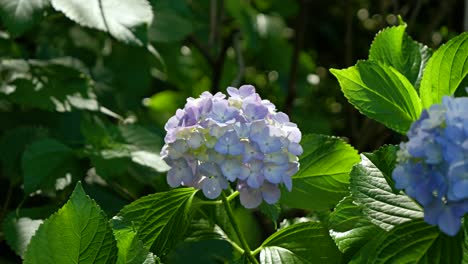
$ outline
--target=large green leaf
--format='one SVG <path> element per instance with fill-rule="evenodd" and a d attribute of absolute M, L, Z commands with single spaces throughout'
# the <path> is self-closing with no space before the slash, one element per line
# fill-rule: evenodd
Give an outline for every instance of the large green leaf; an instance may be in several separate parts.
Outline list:
<path fill-rule="evenodd" d="M 431 55 L 431 51 L 428 47 L 413 40 L 405 33 L 406 28 L 406 24 L 387 28 L 378 33 L 371 46 L 369 53 L 369 60 L 376 60 L 393 67 L 406 77 L 415 88 L 418 88 L 422 77 L 425 66 Z"/>
<path fill-rule="evenodd" d="M 32 239 L 25 253 L 24 263 L 28 264 L 37 263 L 115 263 L 117 254 L 117 249 L 115 240 L 112 233 L 112 230 L 105 215 L 94 201 L 86 195 L 79 182 L 68 202 L 57 212 L 50 217 L 41 225 Z"/>
<path fill-rule="evenodd" d="M 345 253 L 345 256 L 351 256 L 362 246 L 375 236 L 383 232 L 383 230 L 372 224 L 369 220 L 364 217 L 361 207 L 353 203 L 352 198 L 348 196 L 343 199 L 337 206 L 334 211 L 330 214 L 328 223 L 330 231 L 330 235 L 333 239 L 341 252 Z"/>
<path fill-rule="evenodd" d="M 2 21 L 7 28 L 12 34 L 16 36 L 21 34 L 25 31 L 33 26 L 40 18 L 45 7 L 47 7 L 49 3 L 49 0 L 26 0 L 28 1 L 20 0 L 0 0 L 0 17 Z"/>
<path fill-rule="evenodd" d="M 148 249 L 144 244 L 139 237 L 137 232 L 127 226 L 120 221 L 121 220 L 117 218 L 111 220 L 114 235 L 117 242 L 118 251 L 117 264 L 155 264 L 155 256 Z"/>
<path fill-rule="evenodd" d="M 9 100 L 25 107 L 33 107 L 51 111 L 66 112 L 78 109 L 96 111 L 101 110 L 95 95 L 91 89 L 92 83 L 89 77 L 85 74 L 71 65 L 72 62 L 57 59 L 48 61 L 30 60 L 6 60 L 0 61 L 0 74 L 5 74 L 6 78 L 0 81 L 0 92 L 6 95 Z"/>
<path fill-rule="evenodd" d="M 371 153 L 361 153 L 364 155 L 381 171 L 387 182 L 392 189 L 394 193 L 400 192 L 394 186 L 394 182 L 392 177 L 392 173 L 395 167 L 398 147 L 394 145 L 386 145 L 381 147 L 377 150 Z"/>
<path fill-rule="evenodd" d="M 45 138 L 36 141 L 27 148 L 24 153 L 22 159 L 22 167 L 24 179 L 24 190 L 27 195 L 39 189 L 55 190 L 54 189 L 56 185 L 56 179 L 69 177 L 68 182 L 75 173 L 77 165 L 73 150 L 55 139 Z"/>
<path fill-rule="evenodd" d="M 305 135 L 301 141 L 304 151 L 300 159 L 300 169 L 298 173 L 293 176 L 293 187 L 291 192 L 283 191 L 281 200 L 285 204 L 292 207 L 316 210 L 327 210 L 334 207 L 348 192 L 349 178 L 349 173 L 353 165 L 359 162 L 359 156 L 356 150 L 339 138 L 320 135 Z"/>
<path fill-rule="evenodd" d="M 114 221 L 120 221 L 129 228 L 133 228 L 138 234 L 143 243 L 153 252 L 159 256 L 163 256 L 167 253 L 177 244 L 184 234 L 190 223 L 190 209 L 194 195 L 197 191 L 192 188 L 178 188 L 170 191 L 157 193 L 143 197 L 124 207 L 114 219 Z"/>
<path fill-rule="evenodd" d="M 413 219 L 418 219 L 423 217 L 423 213 L 420 207 L 412 200 L 408 196 L 401 194 L 394 194 L 391 189 L 381 171 L 365 156 L 361 155 L 362 162 L 354 166 L 351 172 L 350 185 L 351 193 L 353 198 L 356 203 L 362 206 L 364 215 L 374 224 L 387 231 L 398 225 Z"/>
<path fill-rule="evenodd" d="M 417 219 L 403 224 L 396 227 L 389 232 L 377 236 L 362 248 L 360 252 L 353 259 L 350 263 L 361 264 L 398 263 L 418 263 L 423 264 L 456 263 L 460 263 L 462 251 L 461 246 L 461 236 L 449 237 L 439 232 L 438 228 L 425 223 L 422 219 Z"/>
<path fill-rule="evenodd" d="M 400 133 L 406 133 L 413 121 L 420 117 L 421 109 L 421 102 L 415 89 L 405 76 L 400 73 L 394 68 L 375 61 L 360 61 L 354 66 L 341 70 L 333 69 L 329 70 L 337 77 L 345 97 L 363 114 L 382 123 L 388 127 Z"/>
<path fill-rule="evenodd" d="M 429 108 L 432 104 L 441 103 L 443 95 L 453 95 L 460 86 L 463 90 L 467 84 L 465 79 L 468 73 L 468 33 L 465 32 L 449 41 L 437 50 L 428 62 L 421 82 L 420 92 L 423 108 Z"/>
<path fill-rule="evenodd" d="M 341 254 L 328 234 L 328 230 L 319 223 L 311 222 L 304 222 L 289 226 L 278 231 L 265 240 L 261 246 L 260 260 L 261 264 L 296 263 L 340 263 Z"/>
<path fill-rule="evenodd" d="M 219 226 L 202 219 L 202 220 L 193 221 L 186 232 L 185 240 L 180 242 L 175 248 L 167 257 L 167 263 L 187 263 L 202 264 L 231 263 L 233 259 L 233 249 L 227 236 Z"/>
<path fill-rule="evenodd" d="M 52 5 L 55 9 L 64 13 L 67 17 L 83 26 L 98 29 L 109 33 L 117 39 L 126 43 L 130 43 L 138 45 L 143 45 L 146 41 L 147 28 L 151 23 L 153 19 L 153 13 L 150 4 L 145 0 L 135 0 L 131 1 L 119 0 L 98 0 L 82 1 L 76 0 L 72 1 L 66 0 L 51 0 Z"/>

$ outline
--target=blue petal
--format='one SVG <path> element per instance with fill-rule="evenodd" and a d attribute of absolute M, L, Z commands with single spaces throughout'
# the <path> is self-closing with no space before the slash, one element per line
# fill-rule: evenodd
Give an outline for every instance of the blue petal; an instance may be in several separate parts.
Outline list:
<path fill-rule="evenodd" d="M 260 190 L 258 189 L 251 189 L 247 187 L 242 187 L 244 188 L 238 188 L 240 193 L 240 201 L 241 203 L 244 207 L 249 209 L 258 207 L 261 204 L 262 200 L 262 195 Z"/>
<path fill-rule="evenodd" d="M 281 194 L 280 190 L 277 186 L 277 185 L 266 183 L 261 188 L 263 199 L 269 204 L 275 204 L 279 199 Z"/>
<path fill-rule="evenodd" d="M 281 182 L 282 178 L 282 177 L 286 172 L 288 168 L 288 166 L 283 165 L 279 165 L 272 163 L 266 163 L 263 169 L 263 173 L 265 177 L 269 182 L 277 184 Z"/>
<path fill-rule="evenodd" d="M 216 178 L 209 178 L 205 180 L 204 179 L 202 190 L 205 196 L 210 199 L 216 199 L 221 193 L 222 189 L 219 182 Z"/>

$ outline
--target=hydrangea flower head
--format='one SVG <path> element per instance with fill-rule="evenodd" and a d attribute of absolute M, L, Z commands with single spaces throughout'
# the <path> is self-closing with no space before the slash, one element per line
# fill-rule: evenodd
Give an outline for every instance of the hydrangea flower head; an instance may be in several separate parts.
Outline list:
<path fill-rule="evenodd" d="M 227 189 L 230 182 L 234 184 L 239 192 L 241 204 L 247 208 L 254 208 L 260 205 L 262 201 L 272 204 L 277 202 L 280 197 L 279 185 L 283 183 L 290 192 L 292 185 L 291 176 L 298 171 L 299 165 L 297 156 L 302 154 L 302 148 L 300 144 L 301 133 L 296 124 L 289 121 L 289 117 L 281 112 L 277 112 L 275 106 L 267 100 L 262 100 L 252 85 L 243 85 L 239 89 L 231 87 L 227 89 L 229 97 L 221 93 L 213 95 L 208 92 L 202 93 L 199 98 L 188 98 L 185 107 L 177 110 L 175 115 L 169 119 L 165 126 L 166 131 L 165 144 L 161 152 L 161 156 L 171 167 L 167 175 L 167 182 L 171 187 L 184 186 L 191 186 L 202 190 L 205 196 L 210 199 L 216 199 L 223 189 Z"/>
<path fill-rule="evenodd" d="M 413 123 L 408 133 L 409 142 L 401 142 L 397 157 L 398 164 L 392 174 L 396 188 L 405 190 L 408 195 L 418 201 L 424 208 L 424 218 L 427 223 L 438 226 L 445 233 L 453 236 L 458 233 L 461 226 L 461 219 L 468 211 L 468 97 L 455 98 L 446 96 L 441 104 L 437 104 L 424 111 L 419 119 Z"/>

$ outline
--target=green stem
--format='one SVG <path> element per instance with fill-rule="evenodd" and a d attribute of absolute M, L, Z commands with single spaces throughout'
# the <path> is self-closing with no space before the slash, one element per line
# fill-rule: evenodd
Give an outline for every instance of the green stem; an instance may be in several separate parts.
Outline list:
<path fill-rule="evenodd" d="M 234 249 L 242 255 L 245 252 L 244 249 L 241 248 L 238 244 L 233 241 L 229 240 L 228 242 L 232 245 Z"/>
<path fill-rule="evenodd" d="M 254 256 L 258 254 L 259 252 L 260 254 L 260 252 L 263 248 L 264 247 L 260 246 L 259 247 L 250 253 Z"/>
<path fill-rule="evenodd" d="M 236 221 L 230 204 L 228 198 L 223 191 L 222 196 L 222 201 L 225 208 L 227 214 L 234 229 L 244 251 L 247 257 L 250 261 L 252 263 L 258 264 L 258 262 L 254 256 L 253 256 L 245 238 L 244 237 Z M 238 191 L 237 194 L 233 193 L 228 197 L 232 199 L 238 195 Z"/>
<path fill-rule="evenodd" d="M 208 201 L 204 200 L 199 200 L 201 201 L 197 201 L 197 204 L 204 205 L 221 205 L 223 202 L 223 200 Z M 236 191 L 234 192 L 226 198 L 228 202 L 232 201 L 232 200 L 240 194 L 238 193 L 240 192 Z"/>

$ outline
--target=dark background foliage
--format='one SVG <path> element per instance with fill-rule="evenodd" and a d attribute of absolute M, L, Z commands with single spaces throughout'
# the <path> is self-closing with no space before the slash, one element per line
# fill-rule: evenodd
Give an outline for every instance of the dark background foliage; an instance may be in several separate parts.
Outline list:
<path fill-rule="evenodd" d="M 185 102 L 185 98 L 198 96 L 202 91 L 225 92 L 226 87 L 253 84 L 262 97 L 270 100 L 296 122 L 304 133 L 319 133 L 342 137 L 361 152 L 375 149 L 386 143 L 397 143 L 402 139 L 400 135 L 365 117 L 347 103 L 334 77 L 328 72 L 329 68 L 346 68 L 360 59 L 366 59 L 372 39 L 381 28 L 399 24 L 399 15 L 408 25 L 408 33 L 416 40 L 435 48 L 464 30 L 464 2 L 460 0 L 372 1 L 368 0 L 324 1 L 301 0 L 295 1 L 267 0 L 218 1 L 150 0 L 155 17 L 149 28 L 139 28 L 134 33 L 140 43 L 125 43 L 102 31 L 79 25 L 54 9 L 48 4 L 32 17 L 29 24 L 14 20 L 4 11 L 7 0 L 0 0 L 0 89 L 0 221 L 19 208 L 39 208 L 34 217 L 43 218 L 62 205 L 78 180 L 84 181 L 84 188 L 111 217 L 124 205 L 143 195 L 168 189 L 158 154 L 163 142 L 164 124 Z M 237 214 L 246 229 L 251 243 L 257 244 L 271 232 L 272 223 L 259 213 L 238 209 Z M 18 258 L 3 239 L 7 230 L 0 230 L 0 262 L 18 262 Z M 286 210 L 281 217 L 302 216 L 309 212 Z"/>

